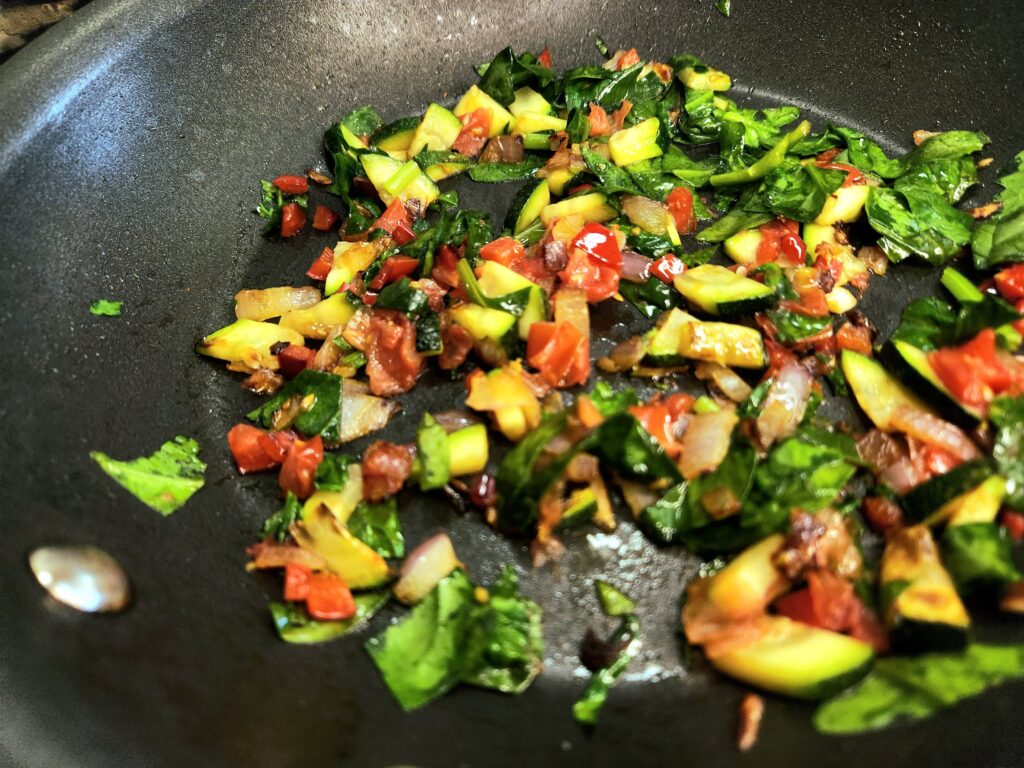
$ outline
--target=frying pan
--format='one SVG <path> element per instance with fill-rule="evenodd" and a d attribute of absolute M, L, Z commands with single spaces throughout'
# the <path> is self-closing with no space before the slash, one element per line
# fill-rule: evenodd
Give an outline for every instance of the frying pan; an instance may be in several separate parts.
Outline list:
<path fill-rule="evenodd" d="M 228 322 L 233 292 L 294 280 L 328 240 L 311 232 L 286 242 L 261 238 L 252 212 L 259 180 L 316 164 L 321 131 L 348 109 L 372 102 L 389 118 L 416 113 L 440 94 L 451 101 L 475 79 L 471 67 L 506 45 L 534 50 L 550 44 L 558 67 L 596 61 L 593 36 L 661 59 L 688 50 L 733 74 L 741 101 L 796 103 L 820 126 L 828 118 L 866 131 L 891 150 L 907 150 L 912 129 L 980 128 L 993 136 L 996 167 L 1024 145 L 1020 84 L 1024 11 L 1012 0 L 997 0 L 975 10 L 948 2 L 736 0 L 731 20 L 717 14 L 710 1 L 426 2 L 387 5 L 325 0 L 287 2 L 98 0 L 0 66 L 0 445 L 4 610 L 0 625 L 0 762 L 16 766 L 421 766 L 664 766 L 1021 765 L 1024 754 L 1019 718 L 1024 689 L 1009 685 L 918 725 L 859 737 L 825 739 L 812 730 L 807 706 L 769 697 L 760 744 L 746 756 L 733 747 L 734 717 L 742 691 L 686 652 L 676 633 L 679 593 L 698 562 L 681 550 L 656 550 L 624 519 L 615 535 L 571 534 L 560 566 L 532 573 L 523 543 L 497 537 L 474 516 L 458 515 L 440 501 L 401 497 L 403 520 L 411 543 L 445 527 L 477 581 L 490 582 L 504 561 L 520 567 L 524 591 L 545 607 L 548 670 L 518 699 L 465 688 L 414 714 L 401 714 L 355 640 L 298 648 L 276 640 L 264 606 L 280 586 L 244 573 L 245 549 L 277 502 L 273 477 L 237 477 L 223 437 L 252 401 L 223 370 L 191 352 L 197 337 Z M 640 601 L 647 650 L 612 694 L 595 732 L 574 726 L 569 708 L 582 687 L 574 648 L 598 612 L 590 581 L 597 575 L 624 586 Z M 96 543 L 118 557 L 134 580 L 135 604 L 116 618 L 78 615 L 46 599 L 24 564 L 31 548 L 52 542 Z M 209 466 L 206 488 L 170 519 L 151 513 L 103 476 L 87 457 L 91 448 L 124 458 L 147 454 L 178 432 L 198 438 Z M 902 266 L 872 285 L 864 307 L 887 334 L 904 302 L 931 287 L 929 270 Z M 452 407 L 455 389 L 430 379 L 402 400 L 407 412 Z M 605 345 L 642 326 L 626 307 L 603 315 L 597 330 Z M 462 190 L 464 199 L 500 214 L 514 190 L 503 186 Z M 1021 630 L 992 618 L 978 630 L 982 640 L 1020 640 Z M 122 299 L 126 313 L 119 319 L 91 317 L 87 305 L 96 298 Z M 414 419 L 404 417 L 384 436 L 407 441 Z"/>

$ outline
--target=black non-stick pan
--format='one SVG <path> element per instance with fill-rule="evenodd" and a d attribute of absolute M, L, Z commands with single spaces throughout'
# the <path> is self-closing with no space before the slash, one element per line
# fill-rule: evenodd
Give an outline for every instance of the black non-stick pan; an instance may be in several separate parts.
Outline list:
<path fill-rule="evenodd" d="M 402 497 L 403 520 L 412 543 L 438 528 L 447 528 L 474 577 L 488 583 L 506 560 L 520 567 L 524 589 L 546 612 L 547 671 L 518 699 L 465 688 L 412 715 L 400 712 L 355 639 L 299 648 L 276 640 L 265 607 L 280 586 L 244 572 L 245 549 L 277 502 L 273 477 L 237 477 L 223 436 L 252 400 L 227 373 L 192 352 L 197 337 L 228 322 L 235 291 L 294 280 L 327 242 L 313 232 L 286 242 L 261 238 L 253 212 L 259 180 L 320 162 L 319 137 L 326 126 L 353 107 L 372 102 L 388 117 L 419 113 L 429 100 L 456 97 L 475 77 L 470 67 L 507 45 L 536 51 L 549 44 L 558 68 L 597 60 L 594 35 L 659 59 L 690 51 L 731 73 L 740 100 L 796 103 L 820 126 L 829 119 L 865 130 L 892 150 L 908 148 L 913 129 L 979 128 L 992 136 L 996 167 L 1023 147 L 1024 10 L 1013 0 L 973 5 L 948 2 L 734 0 L 732 19 L 721 17 L 710 0 L 396 3 L 98 0 L 0 66 L 0 592 L 0 764 L 38 768 L 419 766 L 423 768 L 554 766 L 1015 766 L 1024 763 L 1020 718 L 1024 688 L 1007 686 L 921 724 L 856 738 L 825 738 L 812 731 L 807 706 L 769 697 L 760 744 L 746 756 L 734 748 L 735 713 L 742 689 L 715 676 L 696 653 L 688 657 L 677 633 L 679 596 L 698 562 L 681 550 L 656 550 L 624 519 L 615 535 L 572 534 L 559 567 L 531 573 L 525 548 L 439 502 Z M 640 603 L 647 649 L 612 695 L 594 733 L 575 726 L 569 707 L 583 686 L 574 649 L 598 611 L 590 582 L 597 575 L 625 585 Z M 135 602 L 125 614 L 100 617 L 74 613 L 45 597 L 25 564 L 30 549 L 52 542 L 97 543 L 121 560 L 135 584 Z M 209 466 L 206 488 L 171 518 L 162 518 L 119 489 L 88 458 L 91 448 L 124 458 L 147 454 L 179 432 L 198 438 Z M 928 289 L 928 272 L 907 266 L 872 284 L 865 308 L 886 333 L 907 297 Z M 451 407 L 455 389 L 427 382 L 403 400 L 408 412 Z M 512 188 L 461 189 L 466 199 L 502 212 Z M 605 339 L 622 337 L 637 320 L 624 307 L 596 326 Z M 1021 640 L 1024 628 L 991 619 L 978 630 L 982 639 Z M 122 299 L 126 313 L 117 319 L 90 316 L 87 306 L 96 298 Z M 387 436 L 408 440 L 412 418 L 393 424 Z"/>

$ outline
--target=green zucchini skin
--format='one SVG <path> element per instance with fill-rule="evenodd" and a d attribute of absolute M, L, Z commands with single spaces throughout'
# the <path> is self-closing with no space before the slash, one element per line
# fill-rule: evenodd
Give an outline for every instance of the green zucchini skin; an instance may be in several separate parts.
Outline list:
<path fill-rule="evenodd" d="M 989 457 L 979 459 L 964 463 L 943 474 L 926 481 L 903 496 L 901 501 L 908 522 L 919 523 L 953 499 L 974 489 L 996 472 L 995 462 Z"/>
<path fill-rule="evenodd" d="M 937 385 L 935 380 L 921 371 L 919 366 L 928 365 L 926 357 L 922 355 L 917 359 L 919 351 L 904 342 L 890 342 L 885 343 L 879 355 L 880 359 L 916 394 L 951 422 L 964 429 L 969 430 L 976 428 L 983 420 L 982 415 L 962 404 L 944 388 Z"/>
<path fill-rule="evenodd" d="M 936 652 L 952 652 L 962 650 L 968 645 L 970 635 L 969 628 L 937 622 L 925 622 L 900 618 L 890 628 L 890 640 L 894 649 L 911 653 L 919 653 L 923 651 Z"/>

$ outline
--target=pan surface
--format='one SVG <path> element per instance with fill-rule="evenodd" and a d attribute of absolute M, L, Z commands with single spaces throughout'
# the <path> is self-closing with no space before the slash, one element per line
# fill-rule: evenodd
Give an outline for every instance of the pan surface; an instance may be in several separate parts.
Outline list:
<path fill-rule="evenodd" d="M 759 745 L 745 757 L 732 744 L 739 689 L 712 674 L 700 658 L 687 659 L 676 632 L 680 590 L 698 562 L 680 550 L 655 550 L 625 519 L 615 535 L 572 534 L 559 567 L 531 573 L 522 543 L 499 538 L 473 516 L 460 517 L 440 503 L 402 496 L 403 523 L 412 544 L 443 526 L 476 579 L 489 583 L 505 561 L 519 566 L 525 592 L 544 606 L 548 670 L 518 699 L 465 688 L 414 714 L 401 714 L 355 639 L 306 648 L 281 644 L 270 629 L 265 604 L 279 586 L 244 573 L 245 549 L 277 504 L 273 477 L 237 477 L 223 436 L 252 400 L 221 369 L 193 355 L 195 339 L 228 321 L 234 292 L 294 280 L 327 241 L 311 233 L 283 242 L 262 239 L 252 212 L 259 180 L 318 163 L 321 130 L 351 108 L 371 102 L 388 118 L 417 113 L 433 98 L 453 99 L 475 79 L 471 68 L 505 46 L 535 50 L 550 44 L 557 68 L 595 61 L 594 34 L 657 59 L 692 52 L 733 75 L 735 98 L 797 104 L 820 126 L 828 119 L 865 130 L 892 149 L 906 150 L 913 129 L 977 128 L 992 136 L 996 168 L 1024 146 L 1020 93 L 1022 8 L 1010 0 L 989 3 L 976 13 L 954 3 L 735 1 L 733 19 L 719 15 L 709 0 L 371 4 L 329 0 L 264 3 L 217 0 L 170 3 L 98 0 L 0 66 L 0 446 L 4 611 L 0 626 L 0 764 L 16 766 L 365 766 L 476 767 L 666 765 L 851 766 L 855 765 L 1010 766 L 1024 763 L 1024 739 L 1018 726 L 1023 687 L 1006 686 L 923 724 L 842 740 L 815 734 L 807 706 L 770 698 Z M 609 699 L 596 732 L 574 726 L 569 708 L 582 687 L 574 649 L 597 608 L 590 583 L 596 575 L 624 585 L 640 602 L 647 649 Z M 34 582 L 24 560 L 31 548 L 52 542 L 97 543 L 118 558 L 134 580 L 135 605 L 115 618 L 79 615 L 50 602 Z M 124 458 L 147 454 L 179 432 L 198 438 L 209 466 L 206 487 L 174 517 L 163 519 L 115 487 L 89 460 L 91 448 Z M 932 284 L 927 270 L 902 266 L 872 285 L 864 308 L 887 334 L 904 302 Z M 407 412 L 450 407 L 454 389 L 437 381 L 403 398 Z M 503 212 L 512 187 L 461 188 L 465 202 Z M 608 339 L 627 336 L 636 315 L 624 307 L 595 328 Z M 96 298 L 122 299 L 126 312 L 119 320 L 91 316 L 87 305 Z M 992 620 L 978 630 L 985 640 L 1020 640 L 1020 629 Z M 384 436 L 407 441 L 414 423 L 400 418 Z"/>

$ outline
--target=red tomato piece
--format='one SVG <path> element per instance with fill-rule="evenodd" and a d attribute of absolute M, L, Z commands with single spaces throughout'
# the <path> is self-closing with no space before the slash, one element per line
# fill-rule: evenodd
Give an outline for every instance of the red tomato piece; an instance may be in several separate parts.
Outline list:
<path fill-rule="evenodd" d="M 588 116 L 589 127 L 588 134 L 591 137 L 597 137 L 609 135 L 612 131 L 611 122 L 605 109 L 595 102 L 592 102 L 589 107 Z"/>
<path fill-rule="evenodd" d="M 677 231 L 681 234 L 686 234 L 692 232 L 696 229 L 696 220 L 693 203 L 693 193 L 688 187 L 680 186 L 673 189 L 666 198 L 666 204 L 674 219 Z"/>
<path fill-rule="evenodd" d="M 517 261 L 525 257 L 525 249 L 520 241 L 511 237 L 502 237 L 488 243 L 480 248 L 480 257 L 486 260 L 494 261 L 510 268 Z"/>
<path fill-rule="evenodd" d="M 281 372 L 286 378 L 293 378 L 310 365 L 315 357 L 316 351 L 307 347 L 293 344 L 289 344 L 277 354 Z"/>
<path fill-rule="evenodd" d="M 411 274 L 419 267 L 420 261 L 414 258 L 405 256 L 392 256 L 386 260 L 371 281 L 369 287 L 371 291 L 379 292 L 385 286 Z"/>
<path fill-rule="evenodd" d="M 994 279 L 996 287 L 1001 296 L 1008 301 L 1013 302 L 1018 302 L 1024 299 L 1024 264 L 1018 264 L 1003 270 L 996 274 Z"/>
<path fill-rule="evenodd" d="M 987 406 L 994 396 L 1008 388 L 1013 382 L 1013 377 L 996 355 L 996 339 L 994 330 L 990 328 L 982 331 L 973 339 L 957 347 L 939 349 L 929 353 L 929 361 L 942 382 L 958 400 L 966 404 L 977 407 Z"/>
<path fill-rule="evenodd" d="M 548 68 L 552 68 L 552 59 L 550 51 L 548 47 L 545 47 L 542 52 L 538 56 L 538 63 L 542 66 Z"/>
<path fill-rule="evenodd" d="M 484 108 L 478 108 L 472 112 L 465 114 L 460 117 L 463 127 L 452 146 L 453 150 L 469 157 L 474 157 L 480 153 L 489 136 L 492 119 L 491 110 Z"/>
<path fill-rule="evenodd" d="M 353 596 L 343 578 L 337 574 L 326 572 L 317 572 L 310 576 L 308 586 L 308 594 L 306 601 L 307 610 L 311 617 L 318 620 L 344 620 L 352 617 L 356 612 L 356 607 Z"/>
<path fill-rule="evenodd" d="M 864 517 L 872 529 L 879 534 L 902 525 L 903 519 L 901 508 L 893 500 L 880 496 L 864 498 L 863 507 Z"/>
<path fill-rule="evenodd" d="M 334 254 L 333 248 L 325 247 L 306 273 L 309 278 L 316 280 L 326 280 L 333 266 Z"/>
<path fill-rule="evenodd" d="M 673 429 L 676 420 L 666 403 L 651 403 L 653 404 L 632 406 L 628 408 L 629 412 L 635 416 L 643 428 L 657 440 L 664 449 L 667 455 L 674 458 L 679 454 L 681 447 L 676 440 Z"/>
<path fill-rule="evenodd" d="M 636 49 L 632 48 L 620 55 L 617 64 L 617 70 L 623 70 L 640 63 L 640 58 Z"/>
<path fill-rule="evenodd" d="M 779 597 L 774 604 L 775 610 L 778 614 L 799 622 L 813 626 L 817 626 L 817 619 L 808 588 L 804 588 Z"/>
<path fill-rule="evenodd" d="M 304 194 L 308 192 L 309 188 L 308 181 L 305 176 L 297 175 L 281 175 L 273 180 L 273 184 L 286 194 Z"/>
<path fill-rule="evenodd" d="M 812 608 L 817 620 L 817 626 L 834 631 L 844 631 L 848 629 L 858 600 L 855 594 L 853 584 L 830 570 L 811 571 L 807 578 Z"/>
<path fill-rule="evenodd" d="M 806 254 L 806 246 L 799 236 L 799 222 L 780 217 L 759 227 L 762 237 L 757 253 L 757 264 L 762 264 L 778 260 L 780 256 L 785 255 L 788 261 L 794 265 L 803 265 Z"/>
<path fill-rule="evenodd" d="M 663 401 L 668 408 L 673 420 L 678 420 L 681 415 L 685 413 L 689 413 L 695 401 L 694 397 L 687 393 L 677 393 L 667 397 Z"/>
<path fill-rule="evenodd" d="M 399 198 L 395 198 L 388 206 L 382 214 L 374 223 L 370 229 L 381 229 L 392 235 L 400 225 L 405 224 L 411 232 L 411 218 L 403 202 Z"/>
<path fill-rule="evenodd" d="M 290 563 L 285 566 L 284 599 L 290 601 L 306 601 L 310 591 L 309 586 L 312 570 L 307 566 L 295 563 Z"/>
<path fill-rule="evenodd" d="M 849 323 L 844 323 L 837 333 L 837 343 L 840 349 L 848 349 L 862 354 L 870 357 L 872 353 L 872 336 L 870 328 L 862 325 L 860 326 Z"/>
<path fill-rule="evenodd" d="M 613 269 L 599 264 L 580 249 L 572 248 L 565 268 L 558 274 L 565 285 L 582 289 L 586 292 L 588 303 L 595 303 L 610 297 L 617 292 L 619 283 L 620 275 L 617 269 Z"/>
<path fill-rule="evenodd" d="M 323 459 L 324 452 L 322 439 L 319 435 L 307 440 L 296 440 L 291 446 L 284 460 L 279 477 L 279 484 L 283 492 L 290 492 L 300 499 L 304 499 L 310 496 L 314 490 L 314 480 L 316 471 Z"/>
<path fill-rule="evenodd" d="M 686 269 L 685 263 L 675 255 L 670 253 L 664 255 L 652 263 L 650 269 L 650 274 L 656 277 L 663 282 L 673 286 L 675 276 L 683 273 Z"/>
<path fill-rule="evenodd" d="M 1024 536 L 1024 514 L 1005 510 L 1000 514 L 1000 522 L 1006 529 L 1010 537 L 1015 541 L 1020 541 Z"/>
<path fill-rule="evenodd" d="M 1019 333 L 1024 334 L 1024 318 L 1013 323 L 1013 326 Z M 1017 312 L 1024 314 L 1024 299 L 1022 299 L 1014 305 Z"/>
<path fill-rule="evenodd" d="M 614 232 L 604 225 L 594 222 L 590 222 L 585 225 L 576 236 L 572 242 L 572 247 L 582 250 L 594 261 L 616 270 L 621 270 L 622 262 L 621 250 Z"/>
<path fill-rule="evenodd" d="M 556 387 L 570 386 L 583 383 L 586 379 L 585 374 L 581 381 L 578 360 L 579 350 L 583 349 L 588 353 L 586 340 L 577 328 L 570 323 L 536 322 L 531 325 L 527 345 L 527 362 L 538 371 L 543 379 L 551 386 Z M 589 358 L 586 373 L 589 376 Z"/>
<path fill-rule="evenodd" d="M 291 432 L 270 433 L 249 424 L 237 424 L 227 434 L 228 445 L 240 473 L 245 474 L 274 468 L 283 461 L 293 436 Z"/>
<path fill-rule="evenodd" d="M 433 266 L 430 277 L 444 287 L 455 288 L 461 284 L 457 268 L 459 257 L 457 251 L 449 245 L 442 245 L 436 252 Z"/>
<path fill-rule="evenodd" d="M 282 237 L 291 237 L 299 233 L 306 223 L 306 212 L 304 208 L 296 203 L 290 203 L 282 206 L 281 215 L 280 233 Z"/>
<path fill-rule="evenodd" d="M 321 205 L 317 205 L 315 209 L 312 226 L 315 230 L 323 232 L 329 231 L 333 229 L 339 220 L 339 215 L 335 212 L 326 206 Z"/>

